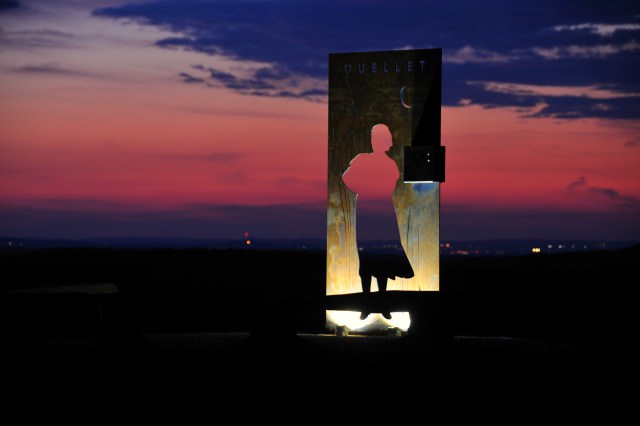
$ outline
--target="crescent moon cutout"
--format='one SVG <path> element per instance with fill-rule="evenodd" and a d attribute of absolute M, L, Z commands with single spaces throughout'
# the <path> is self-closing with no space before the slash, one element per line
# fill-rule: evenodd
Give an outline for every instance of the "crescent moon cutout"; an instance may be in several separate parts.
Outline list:
<path fill-rule="evenodd" d="M 406 87 L 407 86 L 402 86 L 400 90 L 400 101 L 404 108 L 409 109 L 411 109 L 412 106 L 406 103 L 404 98 Z"/>

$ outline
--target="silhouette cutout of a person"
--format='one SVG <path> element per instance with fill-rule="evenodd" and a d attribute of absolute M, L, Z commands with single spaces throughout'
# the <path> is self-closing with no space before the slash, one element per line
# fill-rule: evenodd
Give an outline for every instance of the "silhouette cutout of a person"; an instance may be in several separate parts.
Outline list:
<path fill-rule="evenodd" d="M 396 213 L 393 203 L 393 195 L 400 173 L 394 160 L 390 157 L 388 152 L 393 144 L 391 134 L 386 126 L 376 125 L 372 130 L 371 146 L 374 152 L 358 154 L 350 163 L 342 178 L 344 183 L 349 189 L 357 194 L 356 221 L 356 242 L 364 241 L 366 230 L 377 228 L 387 235 L 394 235 L 396 246 L 401 249 L 395 255 L 370 253 L 365 250 L 358 250 L 359 260 L 359 273 L 364 293 L 370 293 L 372 277 L 376 278 L 380 292 L 386 291 L 388 278 L 393 280 L 397 277 L 410 278 L 414 276 L 414 272 L 401 243 Z M 365 319 L 369 312 L 362 312 L 361 319 Z M 384 312 L 384 316 L 389 319 L 391 314 Z"/>

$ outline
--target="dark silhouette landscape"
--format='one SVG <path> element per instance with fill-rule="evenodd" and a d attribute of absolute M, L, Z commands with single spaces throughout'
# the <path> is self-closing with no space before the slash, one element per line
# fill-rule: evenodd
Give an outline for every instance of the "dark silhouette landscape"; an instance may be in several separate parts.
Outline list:
<path fill-rule="evenodd" d="M 3 386 L 5 407 L 24 416 L 41 415 L 56 417 L 138 415 L 147 419 L 174 416 L 196 419 L 236 407 L 261 407 L 261 419 L 294 419 L 301 407 L 305 418 L 330 418 L 341 410 L 375 419 L 378 412 L 459 414 L 473 410 L 486 419 L 514 411 L 531 418 L 551 413 L 572 417 L 598 413 L 611 421 L 634 407 L 633 394 L 625 389 L 638 385 L 635 352 L 639 245 L 615 250 L 499 257 L 441 257 L 441 292 L 412 307 L 412 327 L 403 335 L 337 336 L 325 331 L 325 252 L 318 250 L 253 250 L 70 248 L 1 251 L 0 264 L 2 271 Z M 236 418 L 246 415 L 234 408 Z"/>

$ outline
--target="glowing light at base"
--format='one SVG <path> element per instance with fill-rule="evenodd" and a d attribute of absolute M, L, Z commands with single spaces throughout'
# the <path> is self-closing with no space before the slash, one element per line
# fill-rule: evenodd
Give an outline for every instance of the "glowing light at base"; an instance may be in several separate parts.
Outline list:
<path fill-rule="evenodd" d="M 391 312 L 391 319 L 387 319 L 381 314 L 377 313 L 373 313 L 364 319 L 360 319 L 360 312 L 354 311 L 326 310 L 327 324 L 332 324 L 338 326 L 346 326 L 350 331 L 363 332 L 378 330 L 386 330 L 390 328 L 397 328 L 404 332 L 408 330 L 410 325 L 410 317 L 409 312 Z"/>
<path fill-rule="evenodd" d="M 399 240 L 395 246 L 403 250 L 414 274 L 395 274 L 392 267 L 386 272 L 390 277 L 384 290 L 406 292 L 439 291 L 440 275 L 439 257 L 440 249 L 440 185 L 444 180 L 443 174 L 431 161 L 431 153 L 441 152 L 441 79 L 442 49 L 410 49 L 403 50 L 329 54 L 329 108 L 327 200 L 326 296 L 362 293 L 364 289 L 361 271 L 362 254 L 359 245 L 357 228 L 358 217 L 357 210 L 364 206 L 357 198 L 363 194 L 350 188 L 344 178 L 360 154 L 372 153 L 373 139 L 377 139 L 376 125 L 386 128 L 384 140 L 392 143 L 386 154 L 395 162 L 397 170 L 388 173 L 394 177 L 381 180 L 394 184 L 392 192 L 374 179 L 380 171 L 379 167 L 367 171 L 362 181 L 365 193 L 374 188 L 379 192 L 370 199 L 392 201 L 394 211 L 385 214 L 385 219 L 391 222 L 390 231 Z M 410 320 L 409 312 L 392 312 L 389 320 L 379 313 L 370 314 L 366 319 L 360 319 L 360 312 L 328 310 L 326 314 L 326 328 L 341 327 L 364 334 L 371 331 L 384 331 L 393 328 L 408 332 Z M 374 79 L 357 71 L 358 64 L 392 64 L 421 64 L 420 71 L 412 65 L 391 73 L 378 73 Z M 380 274 L 368 272 L 366 283 L 372 293 L 381 287 L 367 279 Z M 419 153 L 416 165 L 413 161 L 405 162 L 404 152 Z M 373 235 L 365 231 L 364 239 L 372 239 Z M 414 141 L 427 145 L 414 146 Z M 364 308 L 357 305 L 351 309 Z"/>

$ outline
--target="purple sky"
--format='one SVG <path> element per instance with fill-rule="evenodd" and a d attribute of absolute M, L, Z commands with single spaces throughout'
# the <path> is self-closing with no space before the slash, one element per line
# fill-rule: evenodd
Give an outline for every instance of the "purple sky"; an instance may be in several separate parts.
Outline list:
<path fill-rule="evenodd" d="M 447 178 L 441 192 L 441 237 L 458 240 L 512 238 L 640 240 L 640 7 L 628 1 L 460 1 L 442 2 L 420 1 L 153 0 L 144 2 L 99 0 L 0 0 L 0 236 L 17 238 L 160 237 L 241 238 L 245 230 L 260 238 L 324 238 L 326 225 L 327 129 L 327 65 L 329 53 L 438 47 L 443 49 L 442 144 L 447 147 Z"/>

